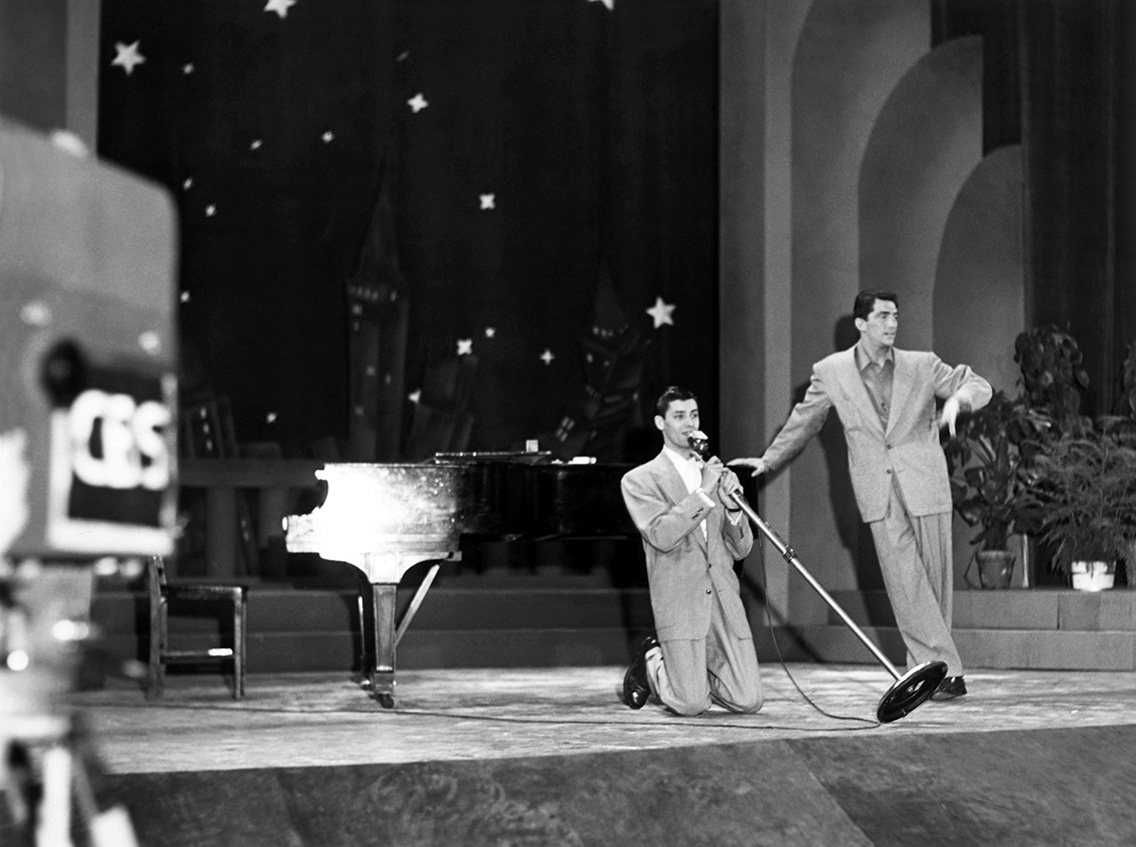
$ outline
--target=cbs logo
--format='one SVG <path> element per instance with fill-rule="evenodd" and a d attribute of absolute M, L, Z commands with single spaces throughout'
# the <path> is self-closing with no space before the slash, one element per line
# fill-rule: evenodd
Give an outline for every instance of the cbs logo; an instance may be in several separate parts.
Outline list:
<path fill-rule="evenodd" d="M 170 411 L 163 403 L 151 400 L 139 402 L 127 394 L 106 392 L 88 388 L 75 397 L 68 412 L 68 432 L 71 445 L 72 466 L 75 476 L 86 485 L 98 488 L 164 490 L 171 482 L 171 458 L 164 433 L 173 420 Z"/>

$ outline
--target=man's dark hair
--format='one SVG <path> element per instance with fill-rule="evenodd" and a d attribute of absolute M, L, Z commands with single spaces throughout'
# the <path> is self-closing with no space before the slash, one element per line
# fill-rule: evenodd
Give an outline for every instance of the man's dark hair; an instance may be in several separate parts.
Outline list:
<path fill-rule="evenodd" d="M 895 293 L 881 290 L 868 290 L 859 292 L 855 297 L 853 312 L 855 318 L 866 320 L 871 313 L 877 300 L 888 301 L 894 303 L 898 309 L 898 299 Z"/>
<path fill-rule="evenodd" d="M 661 394 L 656 403 L 656 411 L 659 416 L 665 417 L 671 403 L 678 401 L 693 400 L 697 401 L 697 397 L 689 390 L 676 386 L 670 386 Z"/>

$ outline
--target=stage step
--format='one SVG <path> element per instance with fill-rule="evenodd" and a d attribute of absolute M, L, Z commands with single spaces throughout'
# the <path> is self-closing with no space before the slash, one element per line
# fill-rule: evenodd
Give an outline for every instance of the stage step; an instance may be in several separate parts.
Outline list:
<path fill-rule="evenodd" d="M 1055 588 L 956 591 L 954 597 L 953 632 L 965 665 L 973 668 L 1073 670 L 1136 670 L 1136 591 L 1125 589 L 1100 592 L 1086 592 Z M 833 597 L 857 624 L 883 638 L 897 632 L 885 591 L 846 591 L 831 591 Z M 826 638 L 809 627 L 804 627 L 805 637 L 810 643 L 827 644 Z M 854 637 L 833 612 L 829 622 Z M 892 661 L 903 660 L 902 647 L 896 659 L 885 649 Z M 836 641 L 847 640 L 838 634 Z"/>
<path fill-rule="evenodd" d="M 624 664 L 653 624 L 647 588 L 602 586 L 590 578 L 565 577 L 546 581 L 536 578 L 481 588 L 473 580 L 451 581 L 430 591 L 397 650 L 400 668 L 523 667 Z M 1136 592 L 1126 590 L 1092 593 L 1047 589 L 961 592 L 955 594 L 955 636 L 967 668 L 1136 670 Z M 358 595 L 353 589 L 302 588 L 255 583 L 250 588 L 248 666 L 251 673 L 359 669 L 360 661 Z M 804 661 L 873 663 L 877 660 L 834 612 L 822 623 L 768 626 L 761 603 L 747 597 L 760 661 Z M 117 658 L 146 658 L 147 597 L 139 589 L 120 586 L 97 591 L 92 612 L 107 651 Z M 834 598 L 897 667 L 905 664 L 905 652 L 884 591 L 833 591 Z M 216 642 L 219 619 L 172 616 L 171 636 L 190 649 Z M 401 609 L 409 605 L 412 589 L 399 590 Z"/>

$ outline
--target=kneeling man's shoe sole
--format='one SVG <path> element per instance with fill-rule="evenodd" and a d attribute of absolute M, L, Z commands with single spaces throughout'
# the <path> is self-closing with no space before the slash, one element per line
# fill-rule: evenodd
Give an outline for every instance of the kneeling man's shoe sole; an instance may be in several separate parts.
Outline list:
<path fill-rule="evenodd" d="M 647 677 L 646 656 L 650 649 L 658 645 L 657 637 L 649 635 L 641 644 L 634 660 L 626 672 L 623 682 L 623 702 L 632 709 L 640 709 L 645 705 L 651 694 Z"/>

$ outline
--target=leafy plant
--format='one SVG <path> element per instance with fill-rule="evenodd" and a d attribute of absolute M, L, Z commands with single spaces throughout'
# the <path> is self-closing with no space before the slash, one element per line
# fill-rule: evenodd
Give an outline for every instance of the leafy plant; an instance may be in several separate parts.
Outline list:
<path fill-rule="evenodd" d="M 1047 415 L 1053 420 L 1053 433 L 1080 433 L 1091 427 L 1091 421 L 1080 412 L 1084 392 L 1089 386 L 1089 377 L 1086 369 L 1082 367 L 1083 355 L 1075 339 L 1054 325 L 1047 325 L 1021 332 L 1015 340 L 1015 362 L 1019 364 L 1026 401 L 1035 412 Z"/>
<path fill-rule="evenodd" d="M 1055 569 L 1068 573 L 1071 562 L 1079 560 L 1115 560 L 1127 556 L 1130 543 L 1136 539 L 1136 435 L 1116 417 L 1107 417 L 1082 433 L 1064 433 L 1043 443 L 1041 450 L 1032 458 L 1020 498 L 1020 513 L 1028 516 L 1037 529 L 1041 543 L 1052 551 Z"/>
<path fill-rule="evenodd" d="M 956 437 L 943 446 L 951 469 L 951 488 L 955 510 L 970 527 L 980 527 L 972 540 L 982 551 L 1006 550 L 1019 513 L 1019 499 L 1026 481 L 1023 465 L 1037 439 L 1052 426 L 1049 417 L 1035 411 L 1023 395 L 1013 399 L 999 389 L 985 407 L 960 419 Z"/>

